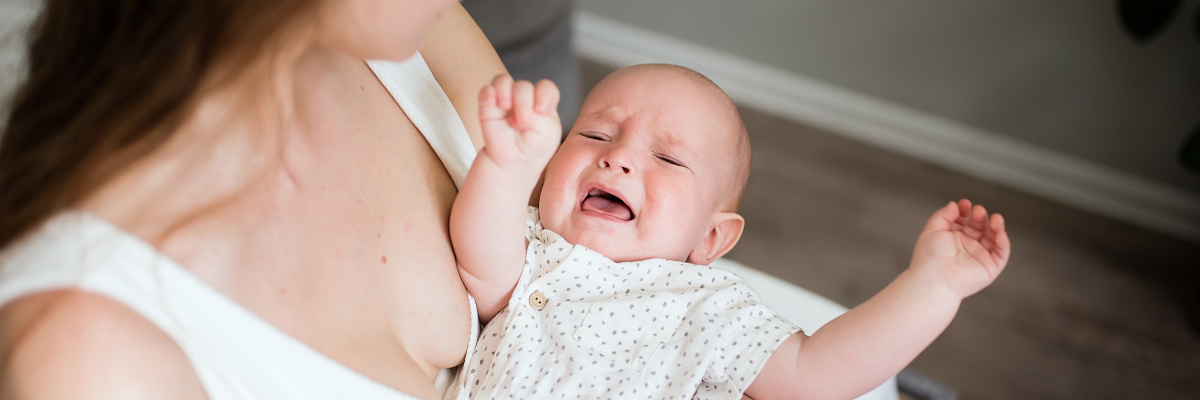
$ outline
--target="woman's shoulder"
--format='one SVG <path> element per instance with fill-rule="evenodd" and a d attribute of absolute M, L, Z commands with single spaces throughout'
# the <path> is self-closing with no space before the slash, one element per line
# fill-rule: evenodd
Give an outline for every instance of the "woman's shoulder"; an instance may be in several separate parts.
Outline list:
<path fill-rule="evenodd" d="M 499 74 L 505 73 L 505 67 L 484 34 L 461 5 L 455 5 L 448 9 L 427 35 L 420 49 L 421 53 L 435 77 L 458 112 L 477 149 L 483 146 L 478 119 L 478 102 L 480 90 Z"/>
<path fill-rule="evenodd" d="M 56 290 L 25 296 L 0 308 L 0 382 L 0 387 L 6 388 L 0 396 L 16 398 L 107 398 L 117 394 L 126 398 L 205 398 L 204 392 L 194 371 L 182 350 L 168 335 L 135 311 L 112 299 L 98 294 L 77 290 Z"/>

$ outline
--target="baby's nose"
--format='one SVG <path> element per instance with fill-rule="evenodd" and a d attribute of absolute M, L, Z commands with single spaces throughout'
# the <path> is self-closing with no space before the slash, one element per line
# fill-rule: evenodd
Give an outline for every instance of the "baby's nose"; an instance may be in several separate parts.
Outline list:
<path fill-rule="evenodd" d="M 619 165 L 612 164 L 606 159 L 600 159 L 600 168 L 614 168 Z M 632 171 L 630 167 L 623 164 L 619 166 L 623 173 L 629 174 Z"/>

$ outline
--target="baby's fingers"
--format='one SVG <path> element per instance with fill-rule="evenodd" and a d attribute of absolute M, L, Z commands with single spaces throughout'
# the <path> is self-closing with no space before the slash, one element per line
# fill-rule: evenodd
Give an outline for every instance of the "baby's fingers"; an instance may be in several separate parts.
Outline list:
<path fill-rule="evenodd" d="M 512 109 L 512 87 L 514 82 L 512 76 L 505 74 L 499 74 L 493 80 L 491 86 L 496 91 L 497 106 L 506 111 Z"/>
<path fill-rule="evenodd" d="M 944 230 L 950 229 L 959 216 L 958 206 L 955 202 L 951 202 L 935 212 L 929 219 L 925 227 L 925 231 Z"/>
<path fill-rule="evenodd" d="M 536 95 L 534 107 L 535 111 L 541 114 L 547 114 L 557 110 L 557 106 L 560 99 L 560 92 L 556 85 L 551 81 L 547 79 L 543 79 L 536 83 L 535 89 Z"/>
<path fill-rule="evenodd" d="M 495 112 L 500 111 L 497 106 L 496 91 L 493 86 L 488 86 L 484 87 L 480 92 L 479 99 L 479 105 L 480 117 L 485 120 L 490 119 Z"/>
<path fill-rule="evenodd" d="M 523 81 L 517 81 L 512 84 L 512 102 L 513 126 L 519 130 L 522 130 L 528 127 L 531 121 L 534 101 L 534 88 L 532 82 L 521 80 Z"/>
<path fill-rule="evenodd" d="M 968 215 L 960 219 L 962 233 L 972 239 L 979 240 L 984 237 L 988 224 L 988 214 L 985 208 L 980 205 L 976 205 L 970 210 Z"/>
<path fill-rule="evenodd" d="M 511 93 L 512 79 L 507 75 L 502 74 L 496 76 L 493 80 L 491 84 L 485 86 L 481 89 L 479 97 L 479 114 L 481 121 L 501 121 L 507 124 L 506 118 L 511 107 Z"/>
<path fill-rule="evenodd" d="M 970 200 L 966 199 L 961 199 L 956 203 L 958 211 L 958 217 L 965 217 L 969 216 L 972 208 L 972 204 Z"/>
<path fill-rule="evenodd" d="M 1011 245 L 1005 227 L 1005 222 L 1003 218 L 1000 214 L 995 214 L 991 216 L 984 239 L 984 245 L 990 251 L 1000 267 L 1005 265 L 1011 253 Z"/>

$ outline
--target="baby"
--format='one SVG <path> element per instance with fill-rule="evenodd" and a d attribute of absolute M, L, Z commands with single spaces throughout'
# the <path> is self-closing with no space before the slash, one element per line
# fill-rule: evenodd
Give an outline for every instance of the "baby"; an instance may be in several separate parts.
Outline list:
<path fill-rule="evenodd" d="M 665 65 L 638 65 L 609 74 L 587 97 L 575 126 L 559 148 L 558 92 L 552 82 L 516 82 L 502 75 L 480 93 L 480 111 L 485 142 L 452 208 L 450 229 L 464 284 L 476 300 L 484 330 L 461 372 L 462 389 L 472 398 L 740 398 L 850 398 L 872 389 L 905 367 L 946 328 L 963 299 L 990 284 L 1006 265 L 1010 249 L 1002 218 L 962 199 L 933 213 L 919 239 L 909 268 L 880 293 L 809 336 L 775 314 L 735 275 L 706 265 L 728 252 L 739 240 L 745 221 L 735 212 L 749 173 L 750 149 L 746 132 L 733 102 L 710 80 L 687 68 Z M 545 169 L 537 208 L 527 207 Z"/>

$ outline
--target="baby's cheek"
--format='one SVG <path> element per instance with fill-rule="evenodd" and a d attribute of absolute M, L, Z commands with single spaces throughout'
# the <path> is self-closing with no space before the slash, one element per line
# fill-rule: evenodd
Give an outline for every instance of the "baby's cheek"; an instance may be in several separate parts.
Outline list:
<path fill-rule="evenodd" d="M 569 206 L 562 204 L 561 196 L 549 196 L 543 195 L 541 198 L 541 204 L 539 204 L 539 214 L 542 226 L 547 229 L 560 234 L 564 234 L 565 222 L 569 215 Z"/>

